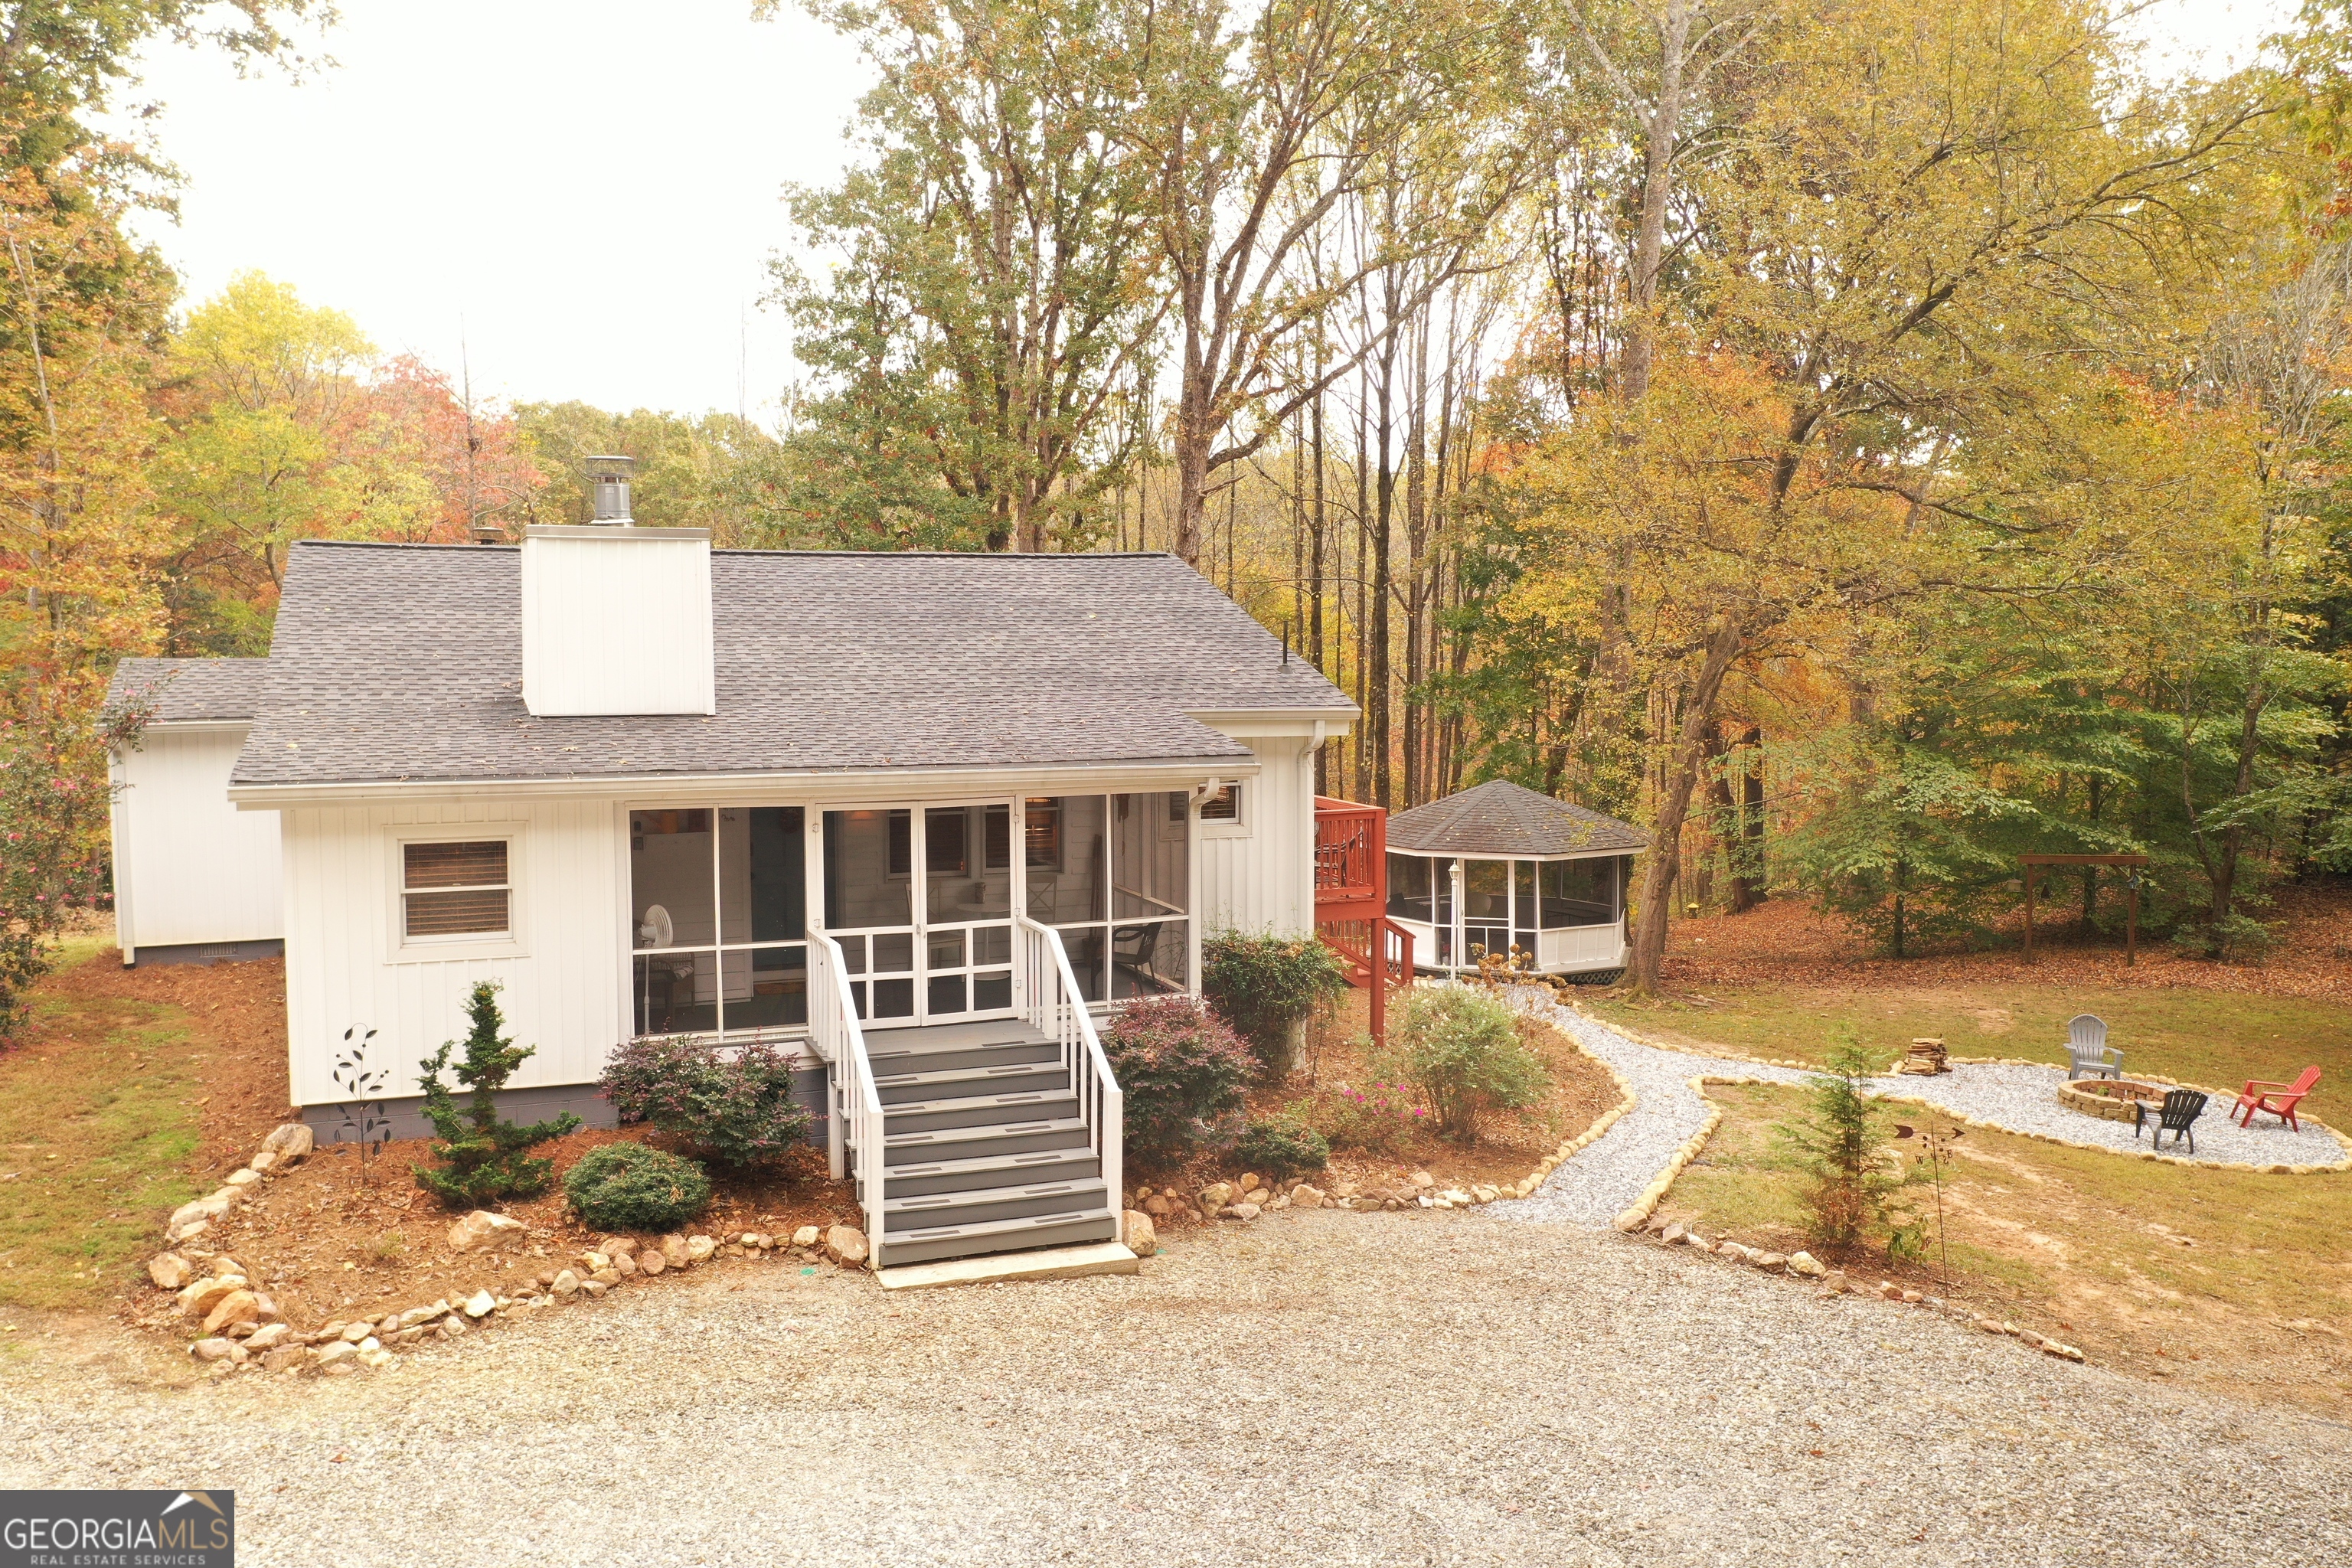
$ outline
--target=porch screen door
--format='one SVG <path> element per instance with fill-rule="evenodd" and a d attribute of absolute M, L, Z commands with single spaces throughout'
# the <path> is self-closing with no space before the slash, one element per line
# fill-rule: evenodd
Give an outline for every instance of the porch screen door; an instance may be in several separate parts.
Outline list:
<path fill-rule="evenodd" d="M 873 1026 L 904 1026 L 1009 1014 L 1012 1007 L 1012 865 L 1009 803 L 932 807 L 826 811 L 824 826 L 824 891 L 826 929 L 840 943 L 860 1018 Z"/>

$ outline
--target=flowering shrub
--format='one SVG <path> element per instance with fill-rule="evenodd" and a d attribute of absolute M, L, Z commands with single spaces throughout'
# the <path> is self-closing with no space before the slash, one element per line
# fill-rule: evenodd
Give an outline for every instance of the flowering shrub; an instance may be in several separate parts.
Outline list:
<path fill-rule="evenodd" d="M 1431 1113 L 1412 1089 L 1402 1083 L 1377 1081 L 1361 1087 L 1340 1085 L 1317 1096 L 1309 1116 L 1333 1146 L 1390 1155 L 1402 1153 L 1418 1135 L 1435 1125 Z"/>
<path fill-rule="evenodd" d="M 1439 1131 L 1450 1139 L 1474 1141 L 1481 1120 L 1497 1110 L 1523 1109 L 1538 1101 L 1547 1087 L 1548 1072 L 1539 1056 L 1520 1038 L 1517 1017 L 1508 1005 L 1488 991 L 1461 984 L 1416 989 L 1407 1001 L 1396 1033 L 1400 1059 L 1433 1110 Z"/>
<path fill-rule="evenodd" d="M 637 1142 L 623 1142 L 599 1147 L 583 1157 L 563 1178 L 563 1190 L 572 1207 L 586 1226 L 604 1231 L 667 1230 L 700 1215 L 711 1197 L 711 1184 L 700 1166 L 690 1161 Z"/>
<path fill-rule="evenodd" d="M 625 1121 L 644 1121 L 713 1163 L 739 1169 L 782 1154 L 804 1142 L 813 1116 L 792 1100 L 792 1058 L 761 1043 L 734 1047 L 730 1055 L 692 1037 L 650 1037 L 629 1041 L 612 1054 L 599 1087 Z"/>
<path fill-rule="evenodd" d="M 1195 1143 L 1228 1142 L 1244 1101 L 1244 1089 L 1257 1065 L 1248 1049 L 1224 1023 L 1187 997 L 1171 996 L 1133 1001 L 1103 1032 L 1103 1047 L 1125 1097 L 1124 1129 L 1129 1146 L 1146 1158 L 1171 1158 Z"/>

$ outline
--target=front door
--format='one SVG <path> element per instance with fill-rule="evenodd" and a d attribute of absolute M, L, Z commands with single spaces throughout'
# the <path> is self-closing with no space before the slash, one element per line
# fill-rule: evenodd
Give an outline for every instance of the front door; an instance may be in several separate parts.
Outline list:
<path fill-rule="evenodd" d="M 1013 1009 L 1012 930 L 1013 861 L 1010 802 L 938 806 L 829 810 L 823 815 L 824 925 L 839 943 L 859 1017 L 870 1026 L 882 1027 L 1008 1016 Z"/>

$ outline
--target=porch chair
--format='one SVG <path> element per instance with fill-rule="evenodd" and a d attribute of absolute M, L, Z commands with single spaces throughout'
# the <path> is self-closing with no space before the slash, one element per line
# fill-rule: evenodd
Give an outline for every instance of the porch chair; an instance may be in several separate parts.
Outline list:
<path fill-rule="evenodd" d="M 2071 1068 L 2071 1077 L 2077 1079 L 2095 1077 L 2120 1079 L 2121 1052 L 2106 1046 L 2107 1026 L 2102 1018 L 2088 1014 L 2077 1016 L 2069 1021 L 2067 1047 Z"/>
<path fill-rule="evenodd" d="M 2145 1100 L 2134 1100 L 2135 1136 L 2137 1141 L 2152 1108 L 2157 1110 L 2158 1124 L 2152 1142 L 2159 1149 L 2163 1135 L 2168 1131 L 2174 1134 L 2177 1148 L 2185 1137 L 2190 1153 L 2195 1152 L 2193 1124 L 2205 1108 L 2209 1098 L 2205 1093 L 2187 1089 L 2173 1089 L 2167 1091 L 2159 1108 L 2153 1108 Z"/>
<path fill-rule="evenodd" d="M 2231 1112 L 2243 1111 L 2240 1125 L 2250 1127 L 2252 1115 L 2261 1110 L 2280 1117 L 2288 1129 L 2300 1132 L 2294 1108 L 2309 1094 L 2321 1075 L 2320 1067 L 2311 1066 L 2303 1070 L 2292 1085 L 2259 1080 L 2248 1080 Z"/>

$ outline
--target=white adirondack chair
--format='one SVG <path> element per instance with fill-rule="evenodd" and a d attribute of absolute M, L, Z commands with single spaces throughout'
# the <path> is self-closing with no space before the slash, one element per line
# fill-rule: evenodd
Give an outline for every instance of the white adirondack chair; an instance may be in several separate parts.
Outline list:
<path fill-rule="evenodd" d="M 2120 1079 L 2121 1052 L 2106 1045 L 2107 1025 L 2097 1016 L 2084 1014 L 2069 1020 L 2067 1047 L 2073 1077 L 2077 1079 L 2095 1077 Z"/>

